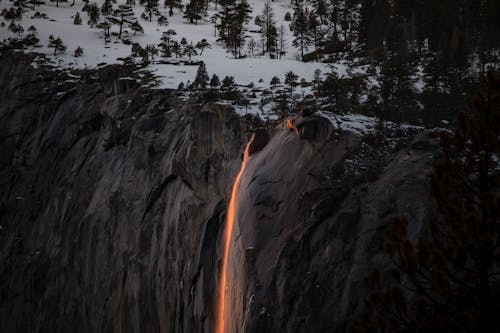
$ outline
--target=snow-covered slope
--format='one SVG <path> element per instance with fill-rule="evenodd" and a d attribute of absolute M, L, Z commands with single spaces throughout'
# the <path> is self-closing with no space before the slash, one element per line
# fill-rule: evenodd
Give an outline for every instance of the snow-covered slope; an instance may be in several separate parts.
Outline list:
<path fill-rule="evenodd" d="M 202 39 L 206 39 L 212 46 L 201 54 L 192 58 L 196 61 L 203 60 L 206 64 L 209 75 L 217 74 L 221 79 L 225 76 L 234 76 L 237 83 L 246 85 L 253 82 L 258 88 L 267 86 L 274 75 L 283 81 L 285 73 L 292 70 L 299 76 L 299 81 L 303 78 L 310 82 L 315 70 L 319 68 L 324 72 L 329 70 L 325 64 L 317 63 L 304 63 L 297 60 L 299 53 L 292 45 L 292 35 L 288 27 L 289 23 L 284 21 L 285 13 L 291 11 L 289 0 L 271 1 L 278 27 L 284 24 L 287 35 L 286 54 L 282 59 L 270 59 L 268 55 L 260 56 L 250 56 L 244 59 L 234 59 L 231 53 L 227 51 L 222 43 L 216 41 L 213 24 L 209 23 L 209 17 L 216 11 L 211 3 L 209 15 L 197 24 L 189 24 L 180 12 L 176 11 L 173 16 L 168 16 L 168 9 L 163 8 L 163 0 L 160 4 L 160 10 L 169 20 L 168 26 L 159 26 L 155 18 L 151 23 L 139 17 L 145 8 L 141 5 L 132 6 L 137 17 L 144 30 L 144 34 L 130 35 L 130 41 L 139 43 L 144 47 L 149 44 L 159 45 L 162 32 L 173 28 L 178 34 L 173 38 L 178 41 L 183 37 L 194 44 Z M 111 42 L 105 45 L 103 31 L 95 27 L 91 28 L 87 23 L 88 19 L 87 13 L 81 11 L 84 4 L 81 0 L 76 0 L 74 7 L 70 2 L 63 2 L 56 8 L 56 3 L 47 1 L 36 7 L 36 11 L 47 15 L 49 19 L 32 18 L 34 11 L 27 8 L 19 24 L 26 30 L 21 36 L 25 35 L 32 24 L 37 30 L 37 36 L 42 47 L 33 50 L 44 53 L 61 66 L 68 67 L 94 67 L 100 64 L 120 63 L 118 59 L 131 55 L 131 45 L 125 45 L 115 36 L 111 36 Z M 158 63 L 161 57 L 159 55 L 149 67 L 154 72 L 160 76 L 163 88 L 176 88 L 180 82 L 193 81 L 197 66 L 183 66 Z M 47 47 L 50 35 L 61 38 L 67 49 L 65 54 L 53 56 L 53 50 Z M 252 18 L 248 25 L 249 30 L 257 30 L 253 18 L 261 13 L 264 6 L 265 0 L 249 1 L 253 9 Z M 2 18 L 6 25 L 0 28 L 0 40 L 19 36 L 8 29 L 10 23 Z M 79 12 L 83 22 L 81 26 L 73 23 L 75 12 Z M 14 2 L 3 0 L 0 4 L 0 10 L 11 7 Z M 74 57 L 74 51 L 79 45 L 85 51 L 81 57 Z M 260 42 L 260 34 L 249 32 L 248 36 Z M 111 27 L 111 33 L 118 32 L 118 26 Z M 125 0 L 118 0 L 114 6 L 125 3 Z M 98 7 L 102 6 L 103 0 L 97 0 Z M 346 70 L 341 66 L 340 70 Z"/>

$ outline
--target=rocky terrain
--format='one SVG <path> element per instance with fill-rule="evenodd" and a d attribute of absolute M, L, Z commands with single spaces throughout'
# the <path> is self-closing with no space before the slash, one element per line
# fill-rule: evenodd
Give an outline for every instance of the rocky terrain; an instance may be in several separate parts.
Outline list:
<path fill-rule="evenodd" d="M 121 76 L 119 67 L 108 67 L 98 72 L 77 72 L 69 74 L 42 67 L 32 68 L 32 56 L 5 52 L 0 57 L 0 267 L 0 327 L 7 332 L 210 332 L 220 263 L 221 239 L 228 199 L 246 140 L 252 133 L 256 135 L 238 193 L 238 213 L 229 256 L 228 275 L 231 314 L 225 325 L 227 332 L 342 332 L 363 296 L 362 279 L 374 263 L 385 265 L 382 247 L 385 226 L 392 216 L 405 215 L 411 223 L 411 232 L 417 234 L 430 204 L 427 192 L 427 175 L 438 149 L 432 133 L 419 133 L 415 138 L 399 135 L 396 145 L 388 147 L 386 138 L 377 139 L 335 127 L 328 119 L 313 115 L 273 125 L 237 116 L 230 108 L 212 104 L 200 105 L 177 98 L 175 90 L 151 90 Z"/>

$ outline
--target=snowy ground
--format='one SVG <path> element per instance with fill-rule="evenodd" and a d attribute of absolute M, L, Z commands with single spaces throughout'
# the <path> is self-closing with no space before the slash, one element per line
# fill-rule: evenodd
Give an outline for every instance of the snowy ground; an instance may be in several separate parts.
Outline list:
<path fill-rule="evenodd" d="M 168 16 L 167 9 L 162 8 L 163 1 L 160 1 L 160 10 L 169 20 L 168 26 L 159 26 L 154 18 L 152 23 L 139 17 L 145 8 L 139 4 L 133 7 L 139 22 L 145 30 L 144 34 L 130 35 L 131 41 L 140 43 L 143 47 L 149 44 L 159 45 L 162 31 L 173 29 L 178 33 L 173 39 L 179 40 L 183 37 L 194 44 L 204 38 L 211 44 L 211 48 L 204 51 L 202 56 L 195 56 L 192 60 L 203 60 L 206 64 L 209 75 L 217 74 L 221 79 L 225 76 L 234 76 L 237 83 L 246 85 L 253 82 L 257 87 L 268 87 L 273 76 L 277 76 L 283 81 L 285 73 L 292 70 L 299 76 L 299 81 L 303 78 L 310 81 L 316 68 L 324 73 L 330 71 L 330 67 L 321 63 L 306 63 L 296 60 L 300 53 L 291 45 L 293 36 L 288 28 L 289 22 L 284 21 L 285 12 L 291 11 L 289 0 L 277 0 L 272 3 L 278 27 L 284 25 L 288 34 L 286 46 L 287 54 L 281 59 L 271 59 L 267 56 L 254 56 L 243 59 L 234 59 L 215 38 L 213 24 L 208 22 L 210 16 L 215 12 L 212 6 L 209 11 L 209 16 L 196 25 L 188 23 L 178 11 L 172 17 Z M 88 18 L 86 13 L 81 10 L 84 4 L 81 0 L 77 0 L 73 7 L 70 2 L 61 2 L 57 8 L 56 3 L 45 0 L 45 4 L 37 5 L 36 10 L 47 15 L 49 19 L 32 19 L 34 11 L 28 8 L 19 23 L 24 28 L 26 36 L 28 28 L 32 25 L 37 29 L 37 36 L 42 47 L 34 50 L 44 53 L 62 67 L 95 67 L 99 64 L 119 63 L 118 58 L 128 57 L 131 52 L 131 45 L 126 45 L 112 35 L 110 43 L 105 46 L 102 29 L 92 28 L 87 24 Z M 162 88 L 176 88 L 180 82 L 193 81 L 197 66 L 182 66 L 153 63 L 149 69 L 161 77 Z M 65 54 L 53 56 L 53 50 L 47 47 L 49 35 L 61 38 L 67 49 Z M 250 30 L 255 30 L 254 17 L 262 12 L 265 0 L 250 1 L 253 9 L 252 19 L 248 26 Z M 5 26 L 0 28 L 0 40 L 18 36 L 8 29 L 9 22 L 4 20 Z M 11 7 L 13 2 L 6 0 L 0 0 L 0 10 Z M 73 18 L 78 11 L 83 21 L 82 25 L 73 25 Z M 73 54 L 78 45 L 84 49 L 83 56 L 76 58 Z M 258 42 L 261 36 L 257 33 L 248 34 Z M 345 66 L 340 65 L 339 72 L 346 72 Z M 118 0 L 114 6 L 125 3 L 125 0 Z M 113 26 L 111 32 L 118 32 L 118 26 Z M 97 0 L 98 7 L 102 5 L 103 0 Z"/>

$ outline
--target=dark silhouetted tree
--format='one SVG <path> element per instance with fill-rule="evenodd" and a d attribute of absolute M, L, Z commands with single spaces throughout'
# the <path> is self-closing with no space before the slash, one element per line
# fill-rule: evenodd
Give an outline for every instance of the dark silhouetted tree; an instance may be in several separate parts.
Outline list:
<path fill-rule="evenodd" d="M 352 323 L 352 332 L 495 332 L 500 326 L 500 232 L 500 209 L 499 192 L 500 170 L 500 78 L 490 73 L 484 80 L 483 87 L 473 101 L 473 112 L 459 114 L 457 126 L 454 132 L 444 132 L 441 136 L 441 155 L 435 164 L 431 179 L 431 193 L 435 203 L 435 209 L 431 211 L 420 236 L 416 240 L 408 236 L 408 221 L 404 218 L 396 218 L 388 228 L 384 246 L 395 267 L 390 270 L 390 278 L 382 282 L 380 270 L 375 269 L 366 280 L 374 291 L 366 298 L 363 311 L 359 319 Z"/>

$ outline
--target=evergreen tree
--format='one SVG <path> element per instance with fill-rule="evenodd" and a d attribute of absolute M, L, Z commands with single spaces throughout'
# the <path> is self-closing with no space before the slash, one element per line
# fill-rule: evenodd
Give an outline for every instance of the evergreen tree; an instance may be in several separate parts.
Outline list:
<path fill-rule="evenodd" d="M 101 12 L 104 16 L 108 16 L 112 14 L 113 12 L 113 7 L 112 0 L 104 0 L 104 2 L 101 8 Z"/>
<path fill-rule="evenodd" d="M 270 85 L 274 87 L 275 86 L 281 83 L 280 79 L 276 76 L 275 76 L 271 79 L 270 84 Z"/>
<path fill-rule="evenodd" d="M 72 22 L 76 25 L 80 25 L 82 24 L 82 20 L 80 16 L 79 12 L 76 12 L 76 13 L 74 17 L 74 22 Z"/>
<path fill-rule="evenodd" d="M 129 25 L 132 29 L 132 26 L 136 21 L 134 13 L 132 9 L 129 5 L 119 5 L 117 9 L 113 11 L 113 16 L 109 17 L 110 22 L 119 26 L 119 31 L 118 38 L 121 39 L 124 24 L 125 25 Z"/>
<path fill-rule="evenodd" d="M 235 84 L 234 77 L 230 76 L 225 76 L 223 80 L 222 81 L 222 88 L 226 90 L 231 90 L 234 88 Z"/>
<path fill-rule="evenodd" d="M 294 6 L 294 13 L 291 28 L 294 33 L 295 37 L 292 42 L 292 45 L 299 48 L 301 53 L 301 59 L 304 60 L 304 51 L 310 43 L 310 37 L 307 30 L 308 26 L 308 11 L 304 8 L 304 4 L 302 0 L 296 0 Z"/>
<path fill-rule="evenodd" d="M 132 23 L 130 27 L 134 32 L 134 34 L 135 36 L 137 32 L 144 33 L 144 29 L 142 27 L 138 22 L 139 21 L 136 21 Z"/>
<path fill-rule="evenodd" d="M 269 52 L 270 57 L 274 59 L 277 45 L 277 29 L 275 24 L 274 16 L 274 12 L 270 1 L 266 1 L 261 15 L 262 23 L 262 34 L 264 49 L 263 47 L 263 52 Z"/>
<path fill-rule="evenodd" d="M 172 29 L 170 29 L 162 33 L 161 41 L 163 42 L 159 44 L 161 51 L 163 57 L 171 57 L 172 53 L 172 46 L 171 44 L 172 40 L 172 36 L 176 35 L 176 31 Z"/>
<path fill-rule="evenodd" d="M 175 55 L 177 59 L 182 53 L 182 48 L 179 42 L 175 41 L 174 41 L 171 49 Z"/>
<path fill-rule="evenodd" d="M 51 35 L 49 38 L 48 48 L 54 48 L 54 56 L 58 55 L 56 54 L 59 53 L 64 53 L 66 50 L 66 46 L 65 46 L 60 38 L 53 38 Z"/>
<path fill-rule="evenodd" d="M 245 0 L 238 0 L 229 5 L 226 7 L 226 11 L 228 23 L 226 41 L 226 45 L 233 50 L 233 54 L 237 59 L 241 54 L 241 48 L 243 45 L 244 40 L 246 31 L 245 26 L 248 22 L 250 18 L 251 9 L 249 3 Z"/>
<path fill-rule="evenodd" d="M 102 29 L 104 33 L 105 45 L 109 41 L 111 24 L 110 25 L 109 21 L 106 20 L 101 22 L 97 25 L 97 28 Z"/>
<path fill-rule="evenodd" d="M 192 84 L 193 87 L 201 90 L 205 90 L 209 82 L 209 77 L 205 65 L 203 61 L 198 68 L 197 73 L 195 79 Z"/>
<path fill-rule="evenodd" d="M 298 76 L 292 71 L 290 71 L 286 73 L 285 78 L 285 84 L 289 85 L 291 98 L 293 99 L 293 88 L 296 83 L 298 79 Z"/>
<path fill-rule="evenodd" d="M 165 16 L 161 14 L 158 17 L 157 22 L 159 26 L 167 26 L 169 22 L 168 23 L 168 18 Z"/>
<path fill-rule="evenodd" d="M 500 79 L 491 73 L 485 81 L 484 88 L 474 100 L 474 112 L 459 115 L 457 127 L 453 133 L 443 132 L 441 136 L 442 154 L 435 164 L 431 179 L 431 193 L 436 205 L 430 213 L 422 233 L 416 240 L 408 236 L 408 221 L 402 217 L 397 217 L 387 229 L 384 248 L 394 264 L 394 268 L 389 271 L 391 278 L 388 285 L 382 289 L 380 280 L 381 272 L 376 268 L 366 279 L 373 292 L 366 298 L 360 318 L 352 323 L 351 332 L 494 332 L 500 325 L 498 311 L 500 304 L 500 224 L 498 220 L 500 204 L 498 186 L 500 179 L 500 100 Z"/>
<path fill-rule="evenodd" d="M 164 4 L 166 5 L 164 6 L 169 8 L 169 15 L 172 16 L 174 12 L 173 10 L 175 9 L 182 10 L 183 6 L 182 4 L 182 0 L 165 0 Z"/>
<path fill-rule="evenodd" d="M 195 47 L 200 50 L 200 56 L 202 55 L 204 50 L 211 47 L 209 43 L 208 43 L 206 39 L 202 39 L 201 41 L 197 42 L 196 46 Z"/>
<path fill-rule="evenodd" d="M 278 58 L 280 58 L 280 60 L 285 53 L 286 53 L 285 50 L 287 40 L 286 39 L 286 31 L 284 26 L 280 24 L 280 28 L 279 28 L 277 37 L 278 41 Z"/>
<path fill-rule="evenodd" d="M 188 56 L 189 60 L 191 61 L 192 56 L 198 55 L 197 54 L 195 47 L 191 44 L 185 46 L 183 52 L 183 54 Z"/>
<path fill-rule="evenodd" d="M 79 56 L 83 55 L 83 49 L 79 46 L 75 49 L 74 54 L 75 57 L 81 57 Z"/>
<path fill-rule="evenodd" d="M 320 23 L 317 17 L 314 13 L 311 13 L 308 18 L 308 23 L 307 21 L 309 33 L 313 45 L 316 52 L 317 53 L 318 49 L 318 45 L 320 41 L 321 36 L 320 27 Z M 319 55 L 317 54 L 316 54 L 317 60 Z"/>
<path fill-rule="evenodd" d="M 198 22 L 202 17 L 203 8 L 203 4 L 202 0 L 190 0 L 188 4 L 186 6 L 184 14 L 184 18 L 188 19 L 190 23 L 192 23 L 197 24 Z"/>
<path fill-rule="evenodd" d="M 87 14 L 89 19 L 88 23 L 91 28 L 98 24 L 100 16 L 99 8 L 98 7 L 96 3 L 91 3 L 87 5 Z"/>
<path fill-rule="evenodd" d="M 159 15 L 158 7 L 159 5 L 159 0 L 146 0 L 145 9 L 146 12 L 150 22 L 152 22 L 152 19 L 154 15 Z"/>
<path fill-rule="evenodd" d="M 18 34 L 19 36 L 24 32 L 24 28 L 19 24 L 14 23 L 14 21 L 12 21 L 8 27 L 8 29 L 12 31 L 14 33 Z"/>
<path fill-rule="evenodd" d="M 220 82 L 219 77 L 215 74 L 214 73 L 211 79 L 210 78 L 210 83 L 209 83 L 211 88 L 214 89 L 215 89 L 220 86 L 221 83 Z"/>

